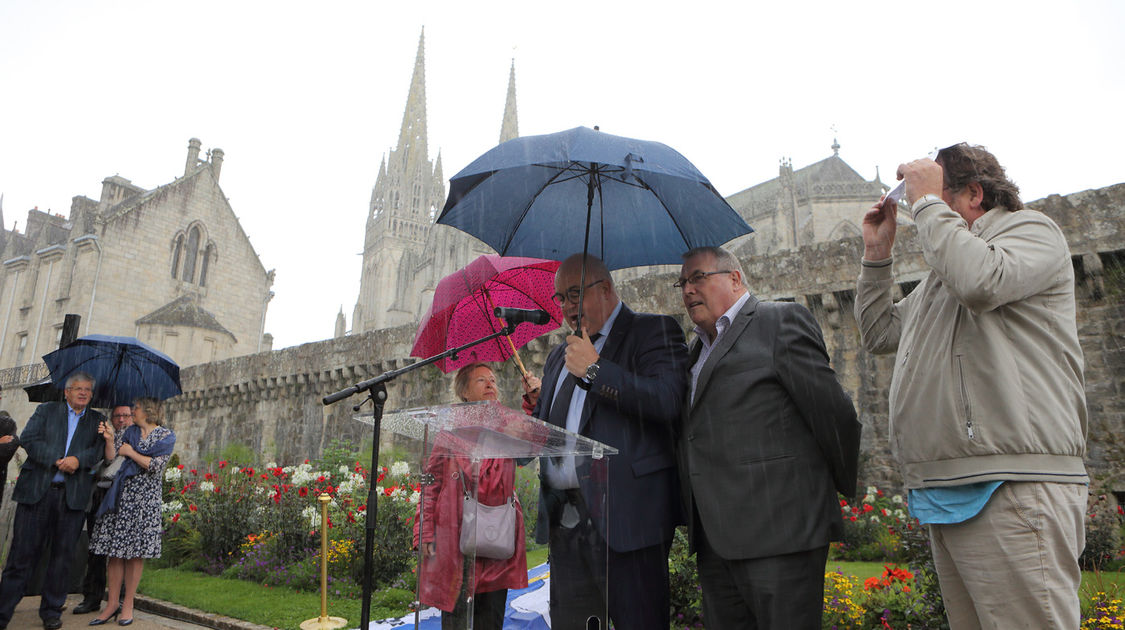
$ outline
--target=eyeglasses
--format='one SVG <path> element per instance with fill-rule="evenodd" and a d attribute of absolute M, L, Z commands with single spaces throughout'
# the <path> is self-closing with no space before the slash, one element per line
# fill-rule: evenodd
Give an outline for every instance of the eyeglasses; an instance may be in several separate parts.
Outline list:
<path fill-rule="evenodd" d="M 704 272 L 698 271 L 687 278 L 679 278 L 672 286 L 677 289 L 683 289 L 687 285 L 696 285 L 700 283 L 706 278 L 712 275 L 719 274 L 728 274 L 732 272 L 732 270 L 718 270 L 716 271 Z"/>
<path fill-rule="evenodd" d="M 580 289 L 576 286 L 572 286 L 567 291 L 565 295 L 561 293 L 555 293 L 552 297 L 552 299 L 560 308 L 564 306 L 567 300 L 568 301 L 573 304 L 578 304 L 580 296 Z M 585 288 L 588 289 L 606 280 L 603 278 L 586 285 Z"/>
<path fill-rule="evenodd" d="M 132 417 L 132 413 L 116 413 L 112 415 L 112 418 L 125 418 Z"/>

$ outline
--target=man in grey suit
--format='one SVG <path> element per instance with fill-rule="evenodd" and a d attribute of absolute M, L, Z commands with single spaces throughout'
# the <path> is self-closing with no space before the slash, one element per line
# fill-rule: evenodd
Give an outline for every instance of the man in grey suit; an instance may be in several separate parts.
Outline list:
<path fill-rule="evenodd" d="M 22 467 L 12 497 L 18 503 L 13 524 L 12 544 L 0 581 L 0 628 L 6 628 L 18 603 L 22 599 L 27 581 L 49 538 L 52 543 L 43 585 L 39 613 L 45 629 L 50 630 L 62 627 L 60 616 L 65 599 L 74 546 L 80 534 L 93 484 L 93 470 L 103 459 L 104 441 L 98 433 L 98 425 L 105 419 L 102 414 L 88 407 L 93 394 L 94 380 L 84 373 L 76 373 L 68 379 L 64 390 L 65 402 L 47 402 L 39 405 L 21 434 L 21 444 L 29 456 Z"/>
<path fill-rule="evenodd" d="M 718 247 L 703 247 L 686 252 L 677 286 L 698 337 L 691 346 L 691 382 L 679 437 L 678 456 L 691 540 L 696 552 L 706 626 L 727 629 L 819 628 L 823 601 L 823 578 L 829 542 L 840 538 L 843 526 L 836 492 L 855 495 L 860 428 L 853 405 L 832 371 L 819 327 L 808 309 L 789 302 L 760 302 L 746 290 L 741 264 L 730 252 Z"/>

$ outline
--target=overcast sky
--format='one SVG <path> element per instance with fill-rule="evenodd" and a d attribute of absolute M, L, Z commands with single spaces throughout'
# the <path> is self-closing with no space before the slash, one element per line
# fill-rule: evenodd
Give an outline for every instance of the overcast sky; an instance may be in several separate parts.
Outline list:
<path fill-rule="evenodd" d="M 510 63 L 515 58 L 521 136 L 598 125 L 606 132 L 667 143 L 688 157 L 725 196 L 776 176 L 780 157 L 801 167 L 830 156 L 833 137 L 839 138 L 841 157 L 866 178 L 892 179 L 898 163 L 962 139 L 992 148 L 1029 200 L 1125 182 L 1121 151 L 1125 144 L 1125 2 L 682 2 L 348 2 L 0 0 L 0 186 L 6 227 L 23 226 L 30 207 L 68 214 L 72 195 L 99 197 L 102 179 L 116 173 L 149 190 L 181 176 L 189 137 L 227 153 L 220 183 L 265 267 L 277 271 L 266 327 L 278 348 L 330 337 L 341 305 L 349 320 L 357 296 L 367 205 L 381 158 L 396 145 L 420 32 L 425 27 L 430 158 L 441 154 L 447 179 L 498 141 Z"/>

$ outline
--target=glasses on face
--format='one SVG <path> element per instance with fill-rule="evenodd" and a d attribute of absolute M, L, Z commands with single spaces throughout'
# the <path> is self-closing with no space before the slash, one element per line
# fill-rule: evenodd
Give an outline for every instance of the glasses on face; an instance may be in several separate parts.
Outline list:
<path fill-rule="evenodd" d="M 580 296 L 580 289 L 576 286 L 572 286 L 567 291 L 565 295 L 562 293 L 555 293 L 552 297 L 552 299 L 561 309 L 568 300 L 571 304 L 578 304 Z M 604 279 L 600 279 L 584 286 L 588 289 L 604 281 Z"/>
<path fill-rule="evenodd" d="M 113 420 L 114 419 L 123 418 L 130 418 L 132 417 L 132 413 L 116 413 L 112 415 Z"/>
<path fill-rule="evenodd" d="M 706 272 L 698 271 L 687 278 L 679 278 L 672 286 L 677 289 L 682 289 L 687 285 L 696 285 L 700 283 L 707 277 L 717 274 L 727 274 L 731 273 L 731 270 L 718 270 Z"/>

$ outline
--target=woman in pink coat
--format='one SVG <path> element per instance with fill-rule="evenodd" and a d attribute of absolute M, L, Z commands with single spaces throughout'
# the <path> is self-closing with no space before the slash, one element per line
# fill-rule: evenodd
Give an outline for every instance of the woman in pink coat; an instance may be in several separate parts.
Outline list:
<path fill-rule="evenodd" d="M 422 500 L 426 516 L 421 535 L 423 561 L 420 570 L 420 603 L 442 609 L 442 630 L 469 628 L 467 594 L 473 594 L 473 628 L 477 630 L 502 629 L 508 589 L 527 587 L 526 547 L 522 510 L 517 501 L 517 512 L 515 550 L 510 558 L 501 560 L 477 557 L 472 568 L 459 549 L 464 494 L 460 475 L 464 474 L 470 494 L 477 487 L 476 500 L 483 505 L 494 506 L 503 504 L 513 497 L 515 480 L 515 461 L 510 459 L 483 459 L 476 471 L 469 458 L 451 454 L 440 438 L 436 441 L 424 471 L 434 476 L 434 483 L 424 487 Z M 455 377 L 455 390 L 461 401 L 470 402 L 497 399 L 496 377 L 488 364 L 477 362 L 462 367 Z M 524 380 L 524 388 L 537 396 L 538 379 L 530 376 Z M 418 530 L 416 518 L 415 541 L 417 545 Z"/>

